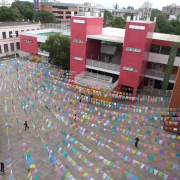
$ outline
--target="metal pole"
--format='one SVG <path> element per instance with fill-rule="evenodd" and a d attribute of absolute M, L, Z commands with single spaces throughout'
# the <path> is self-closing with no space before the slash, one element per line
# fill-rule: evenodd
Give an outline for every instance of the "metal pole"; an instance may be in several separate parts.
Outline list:
<path fill-rule="evenodd" d="M 16 48 L 15 39 L 15 35 L 14 37 L 14 46 L 15 56 L 15 60 L 16 58 Z"/>

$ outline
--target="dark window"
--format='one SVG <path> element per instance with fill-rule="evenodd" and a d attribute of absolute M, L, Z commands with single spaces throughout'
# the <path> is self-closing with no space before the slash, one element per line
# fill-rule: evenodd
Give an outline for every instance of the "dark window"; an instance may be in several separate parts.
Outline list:
<path fill-rule="evenodd" d="M 1 44 L 0 46 L 0 55 L 2 53 Z"/>
<path fill-rule="evenodd" d="M 8 52 L 8 44 L 4 44 L 4 52 Z"/>
<path fill-rule="evenodd" d="M 34 31 L 34 29 L 31 30 Z"/>
<path fill-rule="evenodd" d="M 18 42 L 16 42 L 16 48 L 19 49 L 20 49 L 20 43 Z"/>
<path fill-rule="evenodd" d="M 19 37 L 18 31 L 15 31 L 16 37 Z"/>
<path fill-rule="evenodd" d="M 77 11 L 75 11 L 74 14 L 77 14 Z"/>
<path fill-rule="evenodd" d="M 11 51 L 14 51 L 14 43 L 10 43 Z"/>
<path fill-rule="evenodd" d="M 9 38 L 10 38 L 14 37 L 10 34 L 12 34 L 12 31 L 9 31 Z"/>
<path fill-rule="evenodd" d="M 71 11 L 66 11 L 66 14 L 71 14 Z"/>
<path fill-rule="evenodd" d="M 180 48 L 178 48 L 177 55 L 176 56 L 180 57 Z"/>
<path fill-rule="evenodd" d="M 2 32 L 3 39 L 6 39 L 6 32 Z"/>
<path fill-rule="evenodd" d="M 58 11 L 59 14 L 64 14 L 64 12 L 62 11 Z"/>
<path fill-rule="evenodd" d="M 71 18 L 71 16 L 66 16 L 66 18 Z"/>
<path fill-rule="evenodd" d="M 24 30 L 21 30 L 21 32 L 24 32 Z"/>

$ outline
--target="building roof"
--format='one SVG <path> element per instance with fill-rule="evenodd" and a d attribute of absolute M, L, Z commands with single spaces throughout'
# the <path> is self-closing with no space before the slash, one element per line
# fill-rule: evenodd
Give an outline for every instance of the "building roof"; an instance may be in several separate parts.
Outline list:
<path fill-rule="evenodd" d="M 52 2 L 41 2 L 41 6 L 57 6 L 62 7 L 60 6 L 65 7 L 78 7 L 78 4 L 68 3 Z"/>
<path fill-rule="evenodd" d="M 141 12 L 137 9 L 133 10 L 127 9 L 113 9 L 112 12 L 118 12 L 116 13 L 120 12 L 118 13 L 124 13 L 128 12 L 133 13 L 137 13 Z"/>
<path fill-rule="evenodd" d="M 0 27 L 3 26 L 21 26 L 26 25 L 24 26 L 29 25 L 34 25 L 38 23 L 24 22 L 0 22 Z"/>
<path fill-rule="evenodd" d="M 88 35 L 87 38 L 100 40 L 114 42 L 122 43 L 124 42 L 125 30 L 125 29 L 116 28 L 106 27 L 107 28 L 103 28 L 103 30 L 102 34 L 96 35 Z M 176 42 L 180 43 L 180 36 L 178 35 L 167 34 L 159 33 L 155 33 L 154 31 L 153 35 L 153 39 L 158 40 L 174 42 Z"/>

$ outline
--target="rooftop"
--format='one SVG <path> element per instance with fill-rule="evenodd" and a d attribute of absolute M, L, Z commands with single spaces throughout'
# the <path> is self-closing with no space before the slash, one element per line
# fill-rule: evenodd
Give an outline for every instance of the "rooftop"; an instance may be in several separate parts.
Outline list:
<path fill-rule="evenodd" d="M 31 25 L 36 24 L 38 23 L 24 22 L 0 22 L 0 27 L 3 26 L 17 26 L 22 25 L 20 26 L 25 25 L 26 26 L 27 25 Z"/>
<path fill-rule="evenodd" d="M 67 3 L 53 2 L 41 2 L 41 5 L 52 6 L 56 6 L 69 7 L 78 7 L 78 4 L 72 3 Z"/>

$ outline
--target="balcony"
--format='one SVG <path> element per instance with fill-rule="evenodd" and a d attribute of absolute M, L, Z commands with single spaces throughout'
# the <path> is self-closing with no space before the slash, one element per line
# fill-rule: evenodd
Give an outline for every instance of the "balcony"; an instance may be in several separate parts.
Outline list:
<path fill-rule="evenodd" d="M 163 80 L 164 76 L 164 73 L 162 72 L 149 69 L 147 69 L 146 72 L 146 77 L 150 76 L 154 76 L 153 80 L 154 79 L 158 79 L 157 78 L 160 80 Z M 170 82 L 174 83 L 176 78 L 176 75 L 175 74 L 171 74 L 170 81 Z"/>
<path fill-rule="evenodd" d="M 109 63 L 99 61 L 95 60 L 87 59 L 86 62 L 86 67 L 92 69 L 99 70 L 105 72 L 103 71 L 110 73 L 119 75 L 120 73 L 120 65 Z"/>

